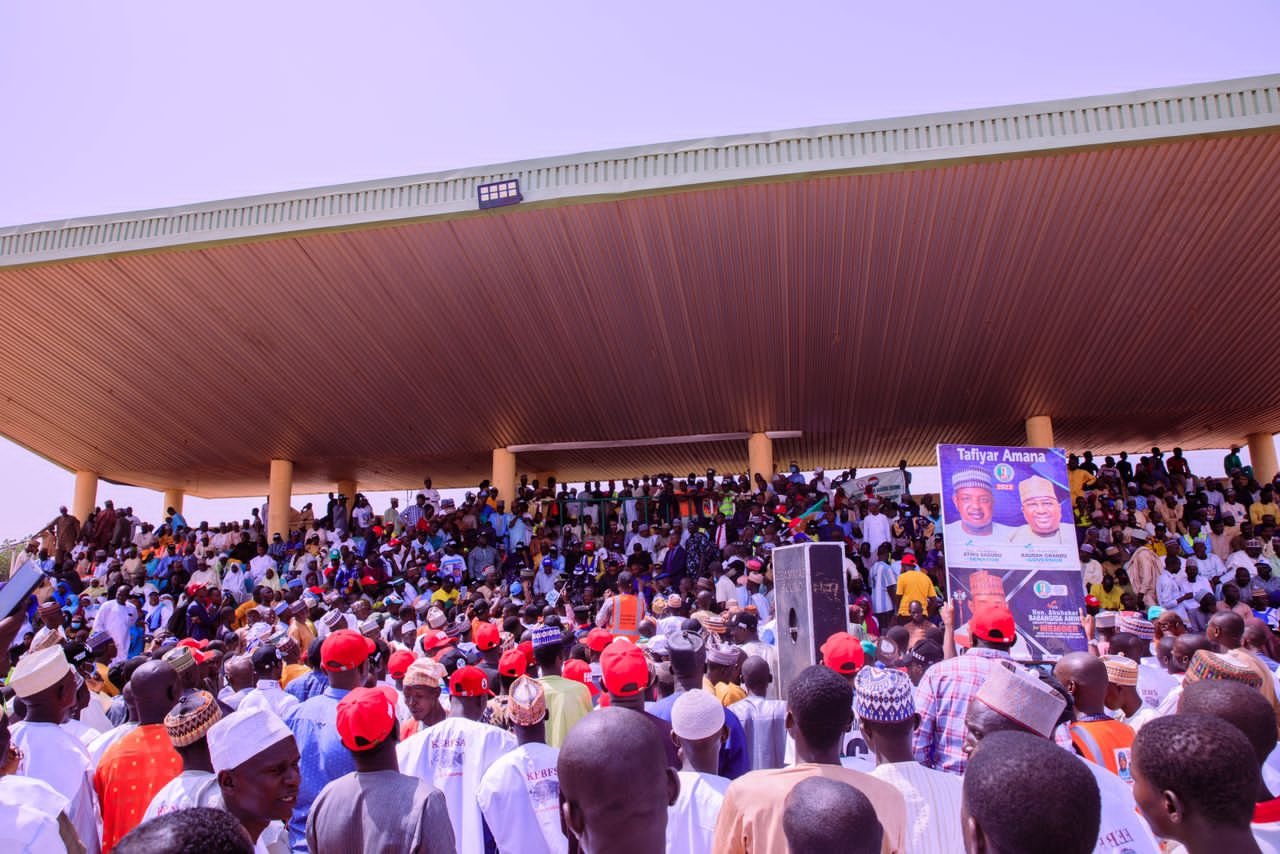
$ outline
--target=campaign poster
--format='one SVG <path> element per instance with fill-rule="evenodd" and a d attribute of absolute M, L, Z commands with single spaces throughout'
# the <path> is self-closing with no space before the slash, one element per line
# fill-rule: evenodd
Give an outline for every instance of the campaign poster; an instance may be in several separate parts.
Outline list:
<path fill-rule="evenodd" d="M 965 636 L 975 608 L 1005 602 L 1014 616 L 1018 638 L 1012 653 L 1019 660 L 1053 660 L 1067 652 L 1088 649 L 1079 621 L 1084 595 L 1064 452 L 1060 449 L 970 445 L 939 445 L 937 449 L 942 491 L 942 509 L 948 593 L 956 608 L 957 635 Z"/>
<path fill-rule="evenodd" d="M 847 498 L 874 497 L 882 501 L 899 502 L 906 493 L 906 480 L 904 472 L 900 468 L 875 473 L 847 481 L 841 485 Z"/>

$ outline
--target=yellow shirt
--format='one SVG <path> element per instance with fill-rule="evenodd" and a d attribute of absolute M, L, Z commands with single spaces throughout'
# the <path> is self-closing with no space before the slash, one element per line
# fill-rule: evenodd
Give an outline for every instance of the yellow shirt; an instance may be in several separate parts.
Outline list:
<path fill-rule="evenodd" d="M 928 600 L 933 596 L 934 586 L 928 575 L 920 570 L 906 570 L 899 576 L 896 589 L 900 599 L 898 614 L 902 616 L 909 616 L 909 606 L 912 601 L 920 602 L 921 606 L 927 610 Z"/>
<path fill-rule="evenodd" d="M 546 745 L 557 748 L 561 747 L 570 729 L 583 717 L 590 713 L 592 708 L 590 692 L 585 684 L 554 675 L 541 677 L 540 681 L 544 690 L 547 712 L 545 723 Z"/>
<path fill-rule="evenodd" d="M 282 688 L 286 687 L 292 681 L 297 678 L 305 675 L 310 672 L 310 668 L 302 664 L 286 664 L 283 668 L 280 683 Z"/>
<path fill-rule="evenodd" d="M 1115 611 L 1121 609 L 1121 598 L 1123 591 L 1120 585 L 1114 585 L 1110 593 L 1107 593 L 1101 583 L 1093 583 L 1089 589 L 1089 594 L 1098 599 L 1100 607 L 1105 610 L 1111 610 Z"/>
<path fill-rule="evenodd" d="M 713 683 L 704 675 L 703 689 L 715 695 L 726 708 L 743 699 L 747 696 L 747 692 L 739 685 L 728 683 Z"/>
<path fill-rule="evenodd" d="M 1251 505 L 1249 512 L 1251 523 L 1256 526 L 1261 524 L 1263 515 L 1271 515 L 1275 521 L 1280 522 L 1280 505 L 1274 502 L 1266 503 L 1257 502 Z"/>
<path fill-rule="evenodd" d="M 452 603 L 456 603 L 460 597 L 460 591 L 455 588 L 453 591 L 446 591 L 442 588 L 435 591 L 431 597 L 431 602 Z"/>
<path fill-rule="evenodd" d="M 1092 483 L 1095 479 L 1089 472 L 1083 469 L 1078 468 L 1068 472 L 1070 491 L 1073 501 L 1083 495 L 1088 485 Z"/>
<path fill-rule="evenodd" d="M 232 629 L 239 629 L 245 627 L 247 623 L 247 613 L 255 608 L 259 607 L 258 603 L 251 598 L 237 607 L 234 613 L 234 619 L 232 625 Z"/>

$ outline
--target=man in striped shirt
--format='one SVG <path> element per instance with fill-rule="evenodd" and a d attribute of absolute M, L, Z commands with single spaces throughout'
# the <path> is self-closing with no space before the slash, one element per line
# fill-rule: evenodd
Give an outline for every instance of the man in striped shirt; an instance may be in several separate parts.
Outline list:
<path fill-rule="evenodd" d="M 965 732 L 965 716 L 971 699 L 999 663 L 1012 659 L 1009 652 L 1016 639 L 1013 616 L 1006 606 L 992 605 L 976 611 L 969 625 L 973 646 L 967 654 L 940 662 L 927 670 L 916 690 L 915 703 L 922 720 L 914 736 L 913 749 L 916 760 L 927 767 L 962 775 L 967 761 L 963 751 Z"/>

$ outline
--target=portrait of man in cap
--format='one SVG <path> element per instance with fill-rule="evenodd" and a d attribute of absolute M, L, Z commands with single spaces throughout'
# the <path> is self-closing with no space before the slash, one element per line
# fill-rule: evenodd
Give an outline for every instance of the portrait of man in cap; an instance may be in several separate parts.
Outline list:
<path fill-rule="evenodd" d="M 1033 475 L 1019 482 L 1018 488 L 1021 510 L 1026 523 L 1014 529 L 1010 539 L 1011 543 L 1019 545 L 1042 545 L 1053 544 L 1074 546 L 1076 542 L 1075 532 L 1069 528 L 1063 531 L 1061 503 L 1053 482 L 1039 475 Z"/>
<path fill-rule="evenodd" d="M 951 497 L 957 521 L 949 522 L 945 527 L 946 544 L 950 547 L 965 545 L 1007 543 L 1013 531 L 1010 527 L 994 521 L 995 501 L 992 476 L 982 469 L 971 468 L 956 472 L 951 479 Z"/>

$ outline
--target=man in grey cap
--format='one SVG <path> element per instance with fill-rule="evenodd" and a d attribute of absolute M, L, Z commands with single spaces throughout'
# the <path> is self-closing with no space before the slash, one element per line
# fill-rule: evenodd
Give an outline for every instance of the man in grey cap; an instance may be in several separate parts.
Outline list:
<path fill-rule="evenodd" d="M 957 521 L 950 522 L 945 526 L 946 543 L 948 547 L 979 543 L 1007 543 L 1014 529 L 1008 526 L 994 522 L 994 509 L 995 505 L 992 476 L 982 469 L 964 469 L 952 475 L 952 500 Z"/>

